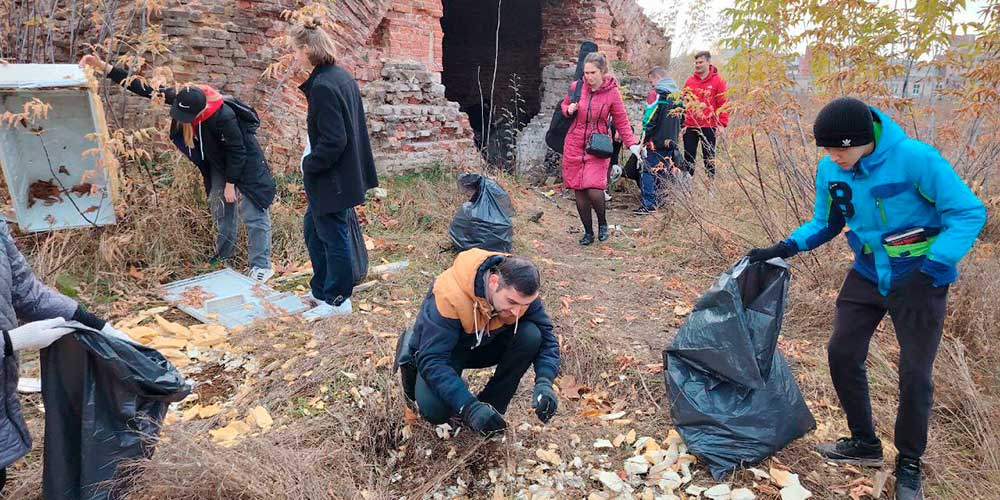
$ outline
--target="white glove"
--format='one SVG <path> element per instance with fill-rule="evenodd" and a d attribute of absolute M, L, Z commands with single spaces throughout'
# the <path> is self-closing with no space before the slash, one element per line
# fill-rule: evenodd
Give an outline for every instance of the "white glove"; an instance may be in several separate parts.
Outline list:
<path fill-rule="evenodd" d="M 629 147 L 629 149 L 633 155 L 637 157 L 637 159 L 642 160 L 643 158 L 643 149 L 640 145 L 636 144 Z"/>
<path fill-rule="evenodd" d="M 113 327 L 111 323 L 107 322 L 103 328 L 101 329 L 101 333 L 109 337 L 115 338 L 121 340 L 131 343 L 136 343 L 133 339 L 123 332 Z"/>
<path fill-rule="evenodd" d="M 9 335 L 11 342 L 11 347 L 13 351 L 30 350 L 39 350 L 47 347 L 60 338 L 65 335 L 72 332 L 72 328 L 65 327 L 67 321 L 63 318 L 60 317 L 51 319 L 33 322 L 24 325 L 9 331 Z"/>

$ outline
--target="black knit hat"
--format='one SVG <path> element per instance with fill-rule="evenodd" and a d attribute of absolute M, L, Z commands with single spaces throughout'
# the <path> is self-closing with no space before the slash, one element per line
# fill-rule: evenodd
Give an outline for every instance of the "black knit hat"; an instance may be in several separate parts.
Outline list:
<path fill-rule="evenodd" d="M 868 106 L 857 98 L 837 98 L 825 105 L 819 113 L 814 123 L 813 129 L 816 145 L 820 147 L 849 147 L 865 145 L 874 142 L 875 138 L 874 133 L 873 116 Z"/>

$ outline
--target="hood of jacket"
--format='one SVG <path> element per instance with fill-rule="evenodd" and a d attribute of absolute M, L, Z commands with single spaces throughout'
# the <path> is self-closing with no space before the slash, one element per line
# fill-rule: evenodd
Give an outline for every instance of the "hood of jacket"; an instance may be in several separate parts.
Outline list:
<path fill-rule="evenodd" d="M 672 94 L 678 92 L 679 89 L 675 81 L 670 77 L 664 77 L 655 84 L 654 88 L 657 93 L 665 93 Z"/>
<path fill-rule="evenodd" d="M 905 131 L 890 117 L 880 110 L 870 106 L 869 108 L 875 118 L 881 125 L 881 135 L 877 138 L 874 151 L 866 156 L 861 158 L 855 166 L 855 170 L 862 175 L 869 175 L 873 170 L 886 163 L 889 158 L 891 151 L 899 144 L 907 139 Z"/>

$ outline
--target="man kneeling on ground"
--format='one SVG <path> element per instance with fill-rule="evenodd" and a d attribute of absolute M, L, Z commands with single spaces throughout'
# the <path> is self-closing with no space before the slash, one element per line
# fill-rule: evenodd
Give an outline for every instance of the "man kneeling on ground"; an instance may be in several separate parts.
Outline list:
<path fill-rule="evenodd" d="M 557 399 L 552 385 L 559 368 L 559 346 L 550 320 L 539 297 L 540 277 L 537 267 L 527 259 L 473 248 L 458 255 L 452 267 L 437 277 L 423 303 L 413 328 L 400 339 L 397 365 L 402 371 L 404 393 L 409 401 L 416 401 L 421 417 L 436 425 L 447 422 L 456 415 L 469 427 L 487 436 L 503 431 L 507 426 L 504 416 L 524 374 L 533 363 L 535 368 L 535 384 L 531 404 L 543 424 L 555 414 Z M 495 372 L 478 396 L 474 396 L 461 376 L 463 369 L 496 366 Z"/>

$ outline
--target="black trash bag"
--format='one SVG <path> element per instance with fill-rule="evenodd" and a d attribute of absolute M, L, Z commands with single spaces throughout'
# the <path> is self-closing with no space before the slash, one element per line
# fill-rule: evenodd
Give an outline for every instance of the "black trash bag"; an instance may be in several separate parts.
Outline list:
<path fill-rule="evenodd" d="M 367 276 L 369 268 L 369 258 L 362 231 L 355 209 L 351 208 L 348 214 L 348 223 L 350 235 L 353 279 L 354 286 L 363 282 Z"/>
<path fill-rule="evenodd" d="M 76 332 L 65 336 L 41 352 L 41 376 L 43 401 L 45 406 L 45 434 L 43 456 L 43 493 L 46 500 L 110 500 L 124 497 L 137 472 L 120 463 L 151 458 L 163 419 L 170 403 L 184 399 L 192 391 L 181 373 L 156 350 L 107 336 L 80 326 Z"/>
<path fill-rule="evenodd" d="M 563 151 L 565 138 L 572 123 L 573 118 L 565 116 L 562 112 L 560 101 L 553 113 L 545 137 L 546 145 L 551 149 L 561 154 Z M 582 43 L 579 52 L 577 65 L 574 75 L 574 79 L 577 83 L 576 89 L 571 93 L 567 92 L 570 97 L 570 102 L 578 102 L 582 91 L 585 59 L 589 54 L 598 50 L 597 44 L 588 41 Z"/>
<path fill-rule="evenodd" d="M 777 347 L 790 275 L 787 265 L 779 259 L 752 264 L 744 258 L 723 275 L 700 299 L 670 346 L 664 351 L 665 377 L 673 422 L 691 453 L 706 463 L 714 479 L 721 480 L 736 468 L 757 464 L 817 426 L 803 398 L 789 367 Z"/>
<path fill-rule="evenodd" d="M 461 174 L 458 181 L 461 188 L 467 192 L 471 192 L 470 201 L 463 203 L 455 215 L 449 230 L 449 234 L 454 248 L 460 251 L 476 248 L 500 252 L 510 252 L 512 248 L 513 228 L 511 217 L 513 211 L 509 196 L 495 181 L 478 174 Z"/>

